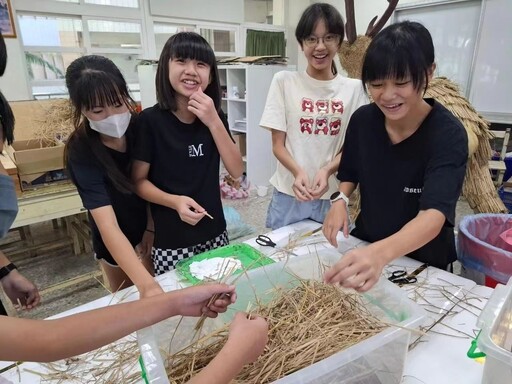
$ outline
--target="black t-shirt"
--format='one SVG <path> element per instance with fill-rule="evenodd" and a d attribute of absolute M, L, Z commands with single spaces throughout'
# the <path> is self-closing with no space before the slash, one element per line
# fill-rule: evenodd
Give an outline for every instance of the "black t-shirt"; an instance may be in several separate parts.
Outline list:
<path fill-rule="evenodd" d="M 456 260 L 453 228 L 455 220 L 455 209 L 464 178 L 468 154 L 468 142 L 465 130 L 459 120 L 440 104 L 432 99 L 425 99 L 433 108 L 420 126 L 411 136 L 397 144 L 392 144 L 385 128 L 385 116 L 374 103 L 359 108 L 352 116 L 348 127 L 337 178 L 342 182 L 352 182 L 360 185 L 361 197 L 361 211 L 356 220 L 356 227 L 352 234 L 357 237 L 370 242 L 379 241 L 399 231 L 403 226 L 416 217 L 420 210 L 435 209 L 443 213 L 446 219 L 440 234 L 430 242 L 407 256 L 440 268 L 445 268 L 447 264 Z"/>
<path fill-rule="evenodd" d="M 147 222 L 146 202 L 134 193 L 124 193 L 117 190 L 110 180 L 105 170 L 87 143 L 83 142 L 78 139 L 69 148 L 67 168 L 72 179 L 76 186 L 85 208 L 89 210 L 111 205 L 114 210 L 118 224 L 121 230 L 133 246 L 137 245 L 141 241 Z M 136 125 L 131 123 L 126 133 L 127 143 L 127 151 L 124 153 L 105 147 L 117 166 L 126 176 L 130 178 L 131 168 L 131 153 L 136 133 L 135 134 Z M 90 212 L 89 216 L 92 232 L 93 247 L 98 258 L 103 258 L 110 262 L 114 262 L 102 239 L 99 231 Z"/>
<path fill-rule="evenodd" d="M 174 249 L 187 247 L 206 242 L 221 234 L 227 228 L 222 208 L 219 184 L 219 175 L 220 155 L 210 131 L 198 118 L 191 124 L 182 123 L 172 112 L 161 109 L 156 105 L 144 110 L 138 117 L 139 133 L 134 152 L 135 159 L 150 163 L 148 179 L 157 187 L 167 193 L 187 196 L 193 199 L 206 210 L 214 219 L 205 217 L 194 226 L 189 225 L 181 220 L 176 210 L 157 204 L 150 204 L 155 225 L 155 234 L 154 247 L 164 249 Z M 221 111 L 220 116 L 229 134 L 228 125 L 224 115 Z"/>

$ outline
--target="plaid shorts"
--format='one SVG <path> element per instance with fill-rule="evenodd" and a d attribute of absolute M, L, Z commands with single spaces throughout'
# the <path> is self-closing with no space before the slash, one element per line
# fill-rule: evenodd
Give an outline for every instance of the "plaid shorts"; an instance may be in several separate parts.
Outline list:
<path fill-rule="evenodd" d="M 174 249 L 163 249 L 152 247 L 152 255 L 155 275 L 160 275 L 175 268 L 176 265 L 179 261 L 204 252 L 229 244 L 227 229 L 222 233 L 213 239 L 209 240 L 204 243 L 197 244 L 189 247 Z"/>

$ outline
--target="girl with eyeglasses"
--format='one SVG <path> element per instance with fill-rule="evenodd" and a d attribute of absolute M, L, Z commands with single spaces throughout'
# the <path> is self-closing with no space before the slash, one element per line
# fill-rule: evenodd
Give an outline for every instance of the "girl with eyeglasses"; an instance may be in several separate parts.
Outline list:
<path fill-rule="evenodd" d="M 271 130 L 273 151 L 278 160 L 277 169 L 270 182 L 274 187 L 274 192 L 268 209 L 266 226 L 275 229 L 305 219 L 311 219 L 322 223 L 330 206 L 329 196 L 338 190 L 338 183 L 334 175 L 339 165 L 346 127 L 352 113 L 360 106 L 368 102 L 360 80 L 346 78 L 338 73 L 333 60 L 339 49 L 344 36 L 344 23 L 340 14 L 332 5 L 324 3 L 316 3 L 311 5 L 303 12 L 295 31 L 296 38 L 308 62 L 306 70 L 301 72 L 281 71 L 275 75 L 268 93 L 266 106 L 259 126 Z"/>

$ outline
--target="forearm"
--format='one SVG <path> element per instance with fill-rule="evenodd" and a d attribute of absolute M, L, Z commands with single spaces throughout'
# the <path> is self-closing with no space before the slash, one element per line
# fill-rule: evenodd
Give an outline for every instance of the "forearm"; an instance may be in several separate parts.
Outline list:
<path fill-rule="evenodd" d="M 322 167 L 324 169 L 327 171 L 329 176 L 337 172 L 338 170 L 341 158 L 341 151 L 339 154 L 334 157 L 331 161 Z"/>
<path fill-rule="evenodd" d="M 440 233 L 446 217 L 439 211 L 434 209 L 430 209 L 425 211 L 421 211 L 414 219 L 409 222 L 396 233 L 384 239 L 369 245 L 375 255 L 379 255 L 386 264 L 400 257 L 410 253 L 422 247 L 436 237 Z"/>
<path fill-rule="evenodd" d="M 155 296 L 128 303 L 121 304 L 86 312 L 55 320 L 32 320 L 16 318 L 2 317 L 0 324 L 0 360 L 45 361 L 43 362 L 53 361 L 83 353 L 100 347 L 116 340 L 137 330 L 178 314 L 177 299 L 174 292 Z"/>
<path fill-rule="evenodd" d="M 245 365 L 245 362 L 235 346 L 231 345 L 228 340 L 226 344 L 211 362 L 189 381 L 188 384 L 202 384 L 206 383 L 211 384 L 226 384 L 235 378 Z"/>
<path fill-rule="evenodd" d="M 339 191 L 344 193 L 346 196 L 350 198 L 350 197 L 356 188 L 356 184 L 352 182 L 341 182 L 338 189 Z"/>
<path fill-rule="evenodd" d="M 176 209 L 176 199 L 177 195 L 174 195 L 163 191 L 159 188 L 155 186 L 152 182 L 146 179 L 141 179 L 136 182 L 136 192 L 140 197 L 149 202 L 165 206 L 172 209 Z"/>
<path fill-rule="evenodd" d="M 5 266 L 9 264 L 10 264 L 10 262 L 9 260 L 1 250 L 0 252 L 0 268 Z"/>
<path fill-rule="evenodd" d="M 103 241 L 106 247 L 120 268 L 123 270 L 138 289 L 140 293 L 154 287 L 158 284 L 144 266 L 137 255 L 133 247 L 126 237 L 118 227 L 110 226 L 100 228 L 100 232 Z"/>
<path fill-rule="evenodd" d="M 285 146 L 279 143 L 277 144 L 273 144 L 273 153 L 277 160 L 296 177 L 302 169 L 300 166 L 291 155 L 288 150 Z"/>
<path fill-rule="evenodd" d="M 232 177 L 237 178 L 241 176 L 243 172 L 243 164 L 242 157 L 238 148 L 229 135 L 219 117 L 217 120 L 213 122 L 209 127 L 223 163 L 229 173 Z"/>

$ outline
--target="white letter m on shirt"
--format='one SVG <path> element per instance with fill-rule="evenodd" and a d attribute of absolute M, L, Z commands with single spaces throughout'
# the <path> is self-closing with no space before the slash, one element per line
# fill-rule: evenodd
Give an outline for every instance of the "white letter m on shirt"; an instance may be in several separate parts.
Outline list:
<path fill-rule="evenodd" d="M 193 145 L 189 145 L 189 157 L 195 157 L 204 156 L 202 149 L 203 143 L 199 144 L 197 148 Z"/>

